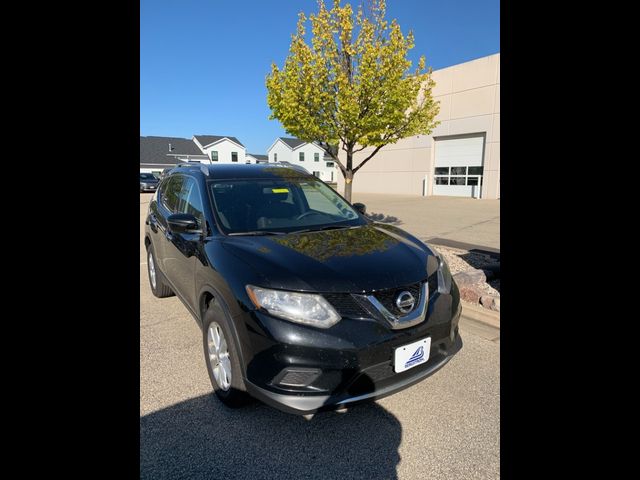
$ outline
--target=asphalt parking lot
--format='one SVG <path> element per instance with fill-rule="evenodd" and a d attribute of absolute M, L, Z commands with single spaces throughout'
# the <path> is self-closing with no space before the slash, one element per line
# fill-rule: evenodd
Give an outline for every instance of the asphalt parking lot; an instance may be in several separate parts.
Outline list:
<path fill-rule="evenodd" d="M 199 479 L 282 478 L 485 479 L 499 478 L 499 430 L 500 426 L 499 343 L 461 323 L 464 348 L 443 369 L 417 385 L 382 400 L 352 407 L 343 413 L 333 412 L 320 413 L 311 419 L 285 414 L 259 403 L 237 410 L 227 409 L 213 396 L 203 357 L 200 329 L 177 297 L 157 299 L 151 294 L 147 278 L 146 256 L 143 242 L 144 222 L 151 194 L 140 194 L 141 243 L 140 248 L 140 472 L 142 479 L 188 478 Z"/>

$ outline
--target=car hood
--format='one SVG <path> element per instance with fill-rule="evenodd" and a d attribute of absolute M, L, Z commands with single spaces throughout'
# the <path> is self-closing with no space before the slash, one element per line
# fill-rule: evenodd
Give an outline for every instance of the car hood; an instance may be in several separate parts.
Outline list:
<path fill-rule="evenodd" d="M 399 228 L 389 225 L 373 223 L 354 228 L 311 232 L 278 236 L 228 237 L 222 242 L 225 249 L 251 266 L 268 283 L 259 286 L 300 291 L 329 292 L 367 292 L 411 284 L 425 279 L 429 273 L 426 266 L 435 264 L 427 259 L 433 252 L 419 240 Z"/>

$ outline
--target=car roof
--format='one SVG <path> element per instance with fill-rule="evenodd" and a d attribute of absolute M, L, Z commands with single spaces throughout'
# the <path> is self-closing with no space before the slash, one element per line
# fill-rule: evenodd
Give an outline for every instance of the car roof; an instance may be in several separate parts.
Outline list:
<path fill-rule="evenodd" d="M 224 179 L 275 179 L 309 177 L 316 178 L 303 168 L 293 165 L 284 165 L 276 163 L 270 164 L 218 164 L 214 165 L 200 164 L 195 164 L 181 165 L 173 169 L 170 173 L 170 175 L 182 172 L 187 173 L 200 173 L 213 180 Z"/>

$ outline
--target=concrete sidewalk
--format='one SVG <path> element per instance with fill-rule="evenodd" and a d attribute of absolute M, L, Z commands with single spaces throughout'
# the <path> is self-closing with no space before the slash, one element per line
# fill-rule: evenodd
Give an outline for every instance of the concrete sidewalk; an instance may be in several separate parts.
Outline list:
<path fill-rule="evenodd" d="M 439 196 L 423 197 L 419 196 L 364 193 L 353 192 L 352 202 L 361 202 L 367 206 L 367 213 L 375 220 L 396 225 L 423 240 L 436 237 L 455 241 L 484 246 L 500 250 L 500 200 L 492 200 Z"/>

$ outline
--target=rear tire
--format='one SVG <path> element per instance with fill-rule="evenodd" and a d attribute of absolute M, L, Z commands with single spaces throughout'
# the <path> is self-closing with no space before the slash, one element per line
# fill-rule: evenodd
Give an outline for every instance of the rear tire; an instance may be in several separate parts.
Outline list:
<path fill-rule="evenodd" d="M 242 374 L 239 355 L 233 335 L 226 316 L 216 315 L 210 307 L 205 313 L 203 320 L 203 343 L 206 366 L 212 386 L 217 397 L 227 406 L 231 408 L 238 408 L 251 403 L 251 397 L 247 394 Z"/>
<path fill-rule="evenodd" d="M 158 269 L 154 251 L 153 250 L 153 246 L 150 244 L 147 249 L 147 262 L 149 282 L 153 295 L 158 298 L 166 298 L 174 295 L 174 293 L 168 285 L 162 272 Z"/>

